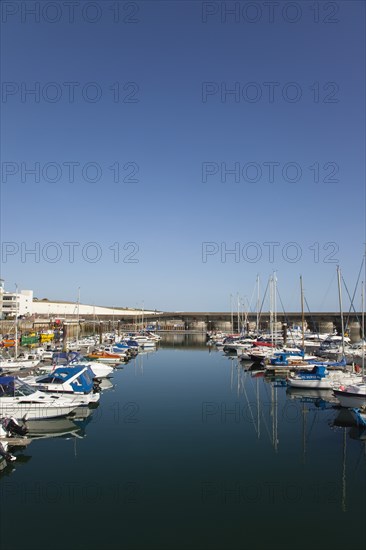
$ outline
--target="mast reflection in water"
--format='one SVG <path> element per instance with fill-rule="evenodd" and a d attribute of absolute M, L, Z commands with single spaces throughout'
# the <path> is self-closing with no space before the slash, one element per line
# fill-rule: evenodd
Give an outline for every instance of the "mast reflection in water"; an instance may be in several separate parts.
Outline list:
<path fill-rule="evenodd" d="M 235 356 L 227 357 L 220 351 L 206 346 L 204 335 L 165 335 L 156 351 L 139 355 L 113 374 L 113 388 L 102 393 L 99 407 L 90 414 L 80 432 L 70 426 L 84 420 L 71 419 L 57 429 L 64 437 L 39 437 L 24 451 L 18 451 L 11 475 L 1 476 L 1 544 L 4 549 L 49 549 L 51 540 L 53 550 L 75 549 L 176 550 L 241 550 L 245 548 L 298 549 L 323 548 L 359 550 L 366 546 L 364 525 L 366 482 L 365 434 L 340 411 L 331 396 L 325 393 L 288 390 L 282 380 L 266 380 L 258 367 L 242 366 Z M 20 464 L 20 456 L 33 457 L 26 464 Z M 20 517 L 22 528 L 17 527 Z"/>

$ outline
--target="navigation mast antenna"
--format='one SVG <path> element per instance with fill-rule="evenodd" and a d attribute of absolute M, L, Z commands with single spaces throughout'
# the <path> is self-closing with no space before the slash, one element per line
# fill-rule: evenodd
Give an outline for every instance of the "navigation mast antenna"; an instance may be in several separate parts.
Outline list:
<path fill-rule="evenodd" d="M 78 287 L 78 293 L 77 310 L 77 326 L 76 337 L 77 347 L 79 343 L 79 322 L 80 304 L 80 287 Z"/>
<path fill-rule="evenodd" d="M 337 266 L 338 285 L 339 301 L 340 313 L 341 321 L 342 341 L 342 357 L 344 357 L 344 327 L 343 312 L 342 303 L 341 282 L 341 274 L 339 266 Z"/>
<path fill-rule="evenodd" d="M 365 374 L 364 370 L 365 356 L 365 332 L 364 311 L 364 288 L 365 284 L 363 280 L 362 282 L 361 292 L 362 308 L 361 328 L 362 336 L 362 346 L 361 350 L 362 356 L 362 378 L 364 379 Z"/>
<path fill-rule="evenodd" d="M 366 242 L 365 244 L 365 248 L 363 260 L 364 264 L 364 274 L 365 276 L 363 281 L 362 282 L 362 316 L 361 320 L 362 332 L 362 347 L 361 351 L 362 355 L 362 377 L 364 381 L 365 373 L 365 319 L 364 321 L 365 313 L 365 309 L 364 294 L 365 288 L 366 266 Z M 366 450 L 366 444 L 365 446 L 365 452 Z"/>
<path fill-rule="evenodd" d="M 273 276 L 273 299 L 274 319 L 274 339 L 275 347 L 277 344 L 277 282 L 276 271 L 274 271 Z"/>
<path fill-rule="evenodd" d="M 238 328 L 237 332 L 239 333 L 241 332 L 240 325 L 240 301 L 239 292 L 237 292 L 237 316 Z"/>
<path fill-rule="evenodd" d="M 302 324 L 302 349 L 304 350 L 304 308 L 304 299 L 303 290 L 302 277 L 300 274 L 300 280 L 301 298 L 301 306 Z"/>
<path fill-rule="evenodd" d="M 230 294 L 230 299 L 231 315 L 231 331 L 232 335 L 234 333 L 233 324 L 233 296 L 234 295 Z"/>
<path fill-rule="evenodd" d="M 15 359 L 17 358 L 18 354 L 18 287 L 16 283 L 15 286 L 15 352 L 14 350 L 15 355 Z"/>
<path fill-rule="evenodd" d="M 259 274 L 257 274 L 257 295 L 256 320 L 256 324 L 257 338 L 259 335 L 259 317 L 260 299 L 260 293 L 259 278 Z"/>

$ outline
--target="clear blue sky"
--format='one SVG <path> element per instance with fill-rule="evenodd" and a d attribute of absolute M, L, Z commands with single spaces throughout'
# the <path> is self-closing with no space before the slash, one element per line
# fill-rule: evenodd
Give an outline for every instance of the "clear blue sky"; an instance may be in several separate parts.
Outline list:
<path fill-rule="evenodd" d="M 80 2 L 72 9 L 59 2 L 59 11 L 51 7 L 32 15 L 29 11 L 35 2 L 2 2 L 2 120 L 1 239 L 3 243 L 1 276 L 6 280 L 6 289 L 31 288 L 39 298 L 76 300 L 79 286 L 83 303 L 179 310 L 229 310 L 230 294 L 251 297 L 258 272 L 264 288 L 273 269 L 277 271 L 278 289 L 287 311 L 299 309 L 299 274 L 303 276 L 305 293 L 312 310 L 338 310 L 336 267 L 338 262 L 351 293 L 354 287 L 363 255 L 365 233 L 365 4 L 360 1 L 279 3 L 270 8 L 264 3 L 228 2 L 151 1 L 120 3 L 119 17 L 112 9 L 118 2 Z M 224 10 L 236 4 L 238 11 L 231 15 Z M 240 256 L 224 254 L 235 247 Z M 225 175 L 225 167 L 240 172 Z M 25 172 L 33 166 L 40 175 Z M 270 257 L 270 242 L 277 243 Z M 224 92 L 236 88 L 236 95 Z"/>

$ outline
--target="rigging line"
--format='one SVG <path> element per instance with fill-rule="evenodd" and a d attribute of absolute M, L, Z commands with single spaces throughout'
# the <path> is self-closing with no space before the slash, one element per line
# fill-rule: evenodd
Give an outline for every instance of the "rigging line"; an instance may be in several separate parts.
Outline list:
<path fill-rule="evenodd" d="M 261 306 L 259 311 L 258 320 L 259 322 L 261 318 L 262 309 L 265 301 L 265 300 L 269 285 L 269 283 L 270 279 L 268 279 L 264 295 L 262 301 Z"/>
<path fill-rule="evenodd" d="M 305 295 L 304 297 L 304 301 L 305 303 L 309 313 L 310 313 L 310 317 L 312 322 L 313 327 L 317 327 L 318 326 L 315 322 L 315 320 L 312 315 L 307 301 Z M 319 331 L 317 328 L 316 333 L 318 335 L 318 339 L 320 340 L 319 335 Z"/>
<path fill-rule="evenodd" d="M 351 308 L 354 312 L 357 313 L 353 304 L 354 297 L 353 296 L 352 300 L 349 292 L 345 281 L 342 275 L 342 281 L 343 283 L 349 299 L 350 301 L 350 307 L 348 312 L 348 316 L 345 323 L 345 328 L 349 327 L 348 326 L 348 322 L 350 317 Z M 357 321 L 359 321 L 359 319 L 357 315 L 356 316 Z"/>
<path fill-rule="evenodd" d="M 323 294 L 323 299 L 319 307 L 320 307 L 321 310 L 327 297 L 329 293 L 331 286 L 332 286 L 337 275 L 337 272 L 335 271 L 332 278 L 324 295 Z"/>
<path fill-rule="evenodd" d="M 285 320 L 289 329 L 290 335 L 293 342 L 294 343 L 295 341 L 292 332 L 293 332 L 290 327 L 290 322 L 285 310 L 284 307 L 277 285 L 277 292 L 284 315 Z"/>
<path fill-rule="evenodd" d="M 264 425 L 266 429 L 269 439 L 271 442 L 272 444 L 272 439 L 267 423 L 265 418 L 264 415 L 263 411 L 261 412 L 263 423 L 264 421 Z"/>
<path fill-rule="evenodd" d="M 318 411 L 316 410 L 314 415 L 313 416 L 313 420 L 308 432 L 307 437 L 309 439 L 315 423 L 315 419 L 316 421 L 318 414 L 317 416 Z"/>
<path fill-rule="evenodd" d="M 242 381 L 242 386 L 243 392 L 245 396 L 252 420 L 255 431 L 258 434 L 256 425 L 255 424 L 253 413 L 251 407 L 247 394 L 245 386 L 245 376 L 243 383 Z"/>
<path fill-rule="evenodd" d="M 266 397 L 269 398 L 269 390 L 268 388 L 269 384 L 264 384 L 264 386 L 263 386 L 265 389 Z"/>
<path fill-rule="evenodd" d="M 253 300 L 256 289 L 255 286 L 252 293 L 252 294 L 250 298 L 250 302 L 249 302 L 247 297 L 248 307 L 249 305 L 248 312 L 250 309 L 250 313 L 254 313 L 253 311 L 252 304 L 252 300 Z"/>
<path fill-rule="evenodd" d="M 249 306 L 250 312 L 253 313 L 252 305 L 252 301 L 254 297 L 256 290 L 256 286 L 255 284 L 251 297 L 250 302 L 248 302 Z"/>
<path fill-rule="evenodd" d="M 357 279 L 354 291 L 351 302 L 351 307 L 354 302 L 355 297 L 359 281 L 363 267 L 365 258 L 365 256 L 363 256 L 360 268 Z M 348 294 L 348 291 L 344 280 L 342 275 L 342 278 L 345 285 Z M 347 321 L 348 323 L 348 319 L 347 317 Z"/>

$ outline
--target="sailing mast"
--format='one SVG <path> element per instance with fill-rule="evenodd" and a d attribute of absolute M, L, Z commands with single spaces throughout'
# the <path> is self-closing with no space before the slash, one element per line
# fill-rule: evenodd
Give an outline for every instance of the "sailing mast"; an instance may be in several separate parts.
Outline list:
<path fill-rule="evenodd" d="M 365 281 L 365 277 L 362 283 L 362 318 L 361 322 L 362 326 L 362 378 L 364 381 L 365 373 L 365 364 L 364 366 L 365 360 L 365 323 L 364 318 L 365 314 L 364 309 L 364 299 Z M 366 246 L 365 244 L 365 249 L 363 261 L 364 261 L 364 272 L 366 278 Z M 365 452 L 366 450 L 366 444 L 365 446 Z"/>
<path fill-rule="evenodd" d="M 362 378 L 364 379 L 365 374 L 364 370 L 365 356 L 365 333 L 364 312 L 364 281 L 362 281 L 362 294 L 361 292 L 362 300 L 362 315 L 361 322 L 362 342 L 362 346 L 361 350 L 362 356 Z"/>
<path fill-rule="evenodd" d="M 269 284 L 270 282 L 270 325 L 271 341 L 272 347 L 273 345 L 273 277 L 271 274 Z"/>
<path fill-rule="evenodd" d="M 257 339 L 259 335 L 259 317 L 260 299 L 260 295 L 259 278 L 259 274 L 257 274 L 257 306 L 256 310 L 257 310 L 256 319 L 256 323 Z"/>
<path fill-rule="evenodd" d="M 231 314 L 231 331 L 232 335 L 234 333 L 233 324 L 233 298 L 232 294 L 230 294 L 230 298 Z"/>
<path fill-rule="evenodd" d="M 259 380 L 257 376 L 256 382 L 256 386 L 257 404 L 257 436 L 259 440 L 260 438 L 260 408 L 259 389 Z"/>
<path fill-rule="evenodd" d="M 239 293 L 237 293 L 237 310 L 238 328 L 238 333 L 241 333 L 240 324 L 241 326 L 240 319 L 240 300 Z"/>
<path fill-rule="evenodd" d="M 77 311 L 77 324 L 76 339 L 77 347 L 79 343 L 79 318 L 80 300 L 80 287 L 78 287 L 78 294 Z"/>
<path fill-rule="evenodd" d="M 277 295 L 277 283 L 276 272 L 274 272 L 273 277 L 273 299 L 274 319 L 274 339 L 275 347 L 277 344 L 277 301 L 276 303 Z"/>
<path fill-rule="evenodd" d="M 339 303 L 341 320 L 342 340 L 342 357 L 344 357 L 344 325 L 343 314 L 342 303 L 341 284 L 341 278 L 340 269 L 338 265 L 337 267 L 338 283 Z"/>
<path fill-rule="evenodd" d="M 301 306 L 302 324 L 302 348 L 304 351 L 304 297 L 303 292 L 302 277 L 300 274 L 300 279 L 301 297 Z"/>
<path fill-rule="evenodd" d="M 15 288 L 15 352 L 14 350 L 15 355 L 15 359 L 17 358 L 18 354 L 18 287 L 16 283 Z"/>

